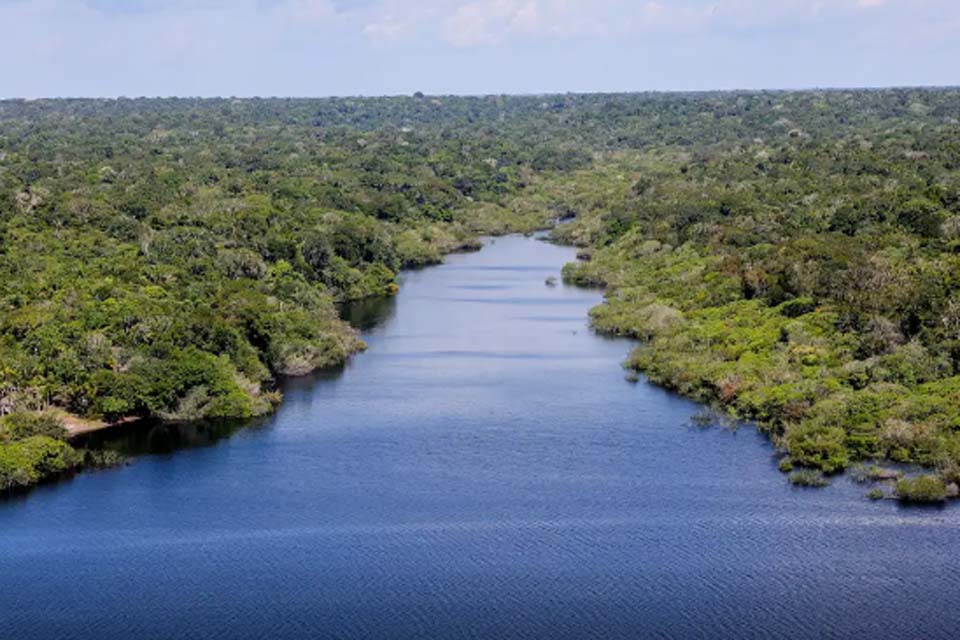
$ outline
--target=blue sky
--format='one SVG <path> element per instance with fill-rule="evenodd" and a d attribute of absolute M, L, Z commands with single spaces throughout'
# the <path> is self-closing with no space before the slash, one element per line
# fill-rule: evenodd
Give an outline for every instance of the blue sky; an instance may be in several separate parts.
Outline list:
<path fill-rule="evenodd" d="M 0 97 L 93 96 L 310 96 L 408 94 L 418 90 L 430 93 L 515 93 L 825 87 L 960 84 L 960 0 L 173 0 L 0 0 Z"/>

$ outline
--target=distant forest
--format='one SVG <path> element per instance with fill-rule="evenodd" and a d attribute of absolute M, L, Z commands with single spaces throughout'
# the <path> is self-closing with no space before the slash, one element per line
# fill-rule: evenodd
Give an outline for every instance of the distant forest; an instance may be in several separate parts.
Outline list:
<path fill-rule="evenodd" d="M 719 93 L 309 99 L 149 99 L 2 101 L 0 105 L 0 414 L 0 489 L 25 486 L 80 465 L 104 462 L 97 452 L 77 452 L 68 442 L 63 420 L 244 418 L 268 413 L 280 400 L 273 381 L 341 363 L 364 344 L 338 316 L 336 302 L 396 293 L 399 269 L 439 262 L 450 251 L 475 247 L 478 236 L 553 227 L 555 240 L 580 246 L 583 260 L 564 269 L 567 282 L 607 287 L 607 302 L 591 313 L 596 329 L 640 339 L 628 364 L 654 382 L 712 405 L 719 414 L 759 423 L 782 453 L 781 467 L 803 483 L 876 459 L 916 463 L 932 468 L 920 481 L 902 480 L 897 492 L 906 499 L 939 500 L 956 492 L 960 476 L 960 89 Z"/>

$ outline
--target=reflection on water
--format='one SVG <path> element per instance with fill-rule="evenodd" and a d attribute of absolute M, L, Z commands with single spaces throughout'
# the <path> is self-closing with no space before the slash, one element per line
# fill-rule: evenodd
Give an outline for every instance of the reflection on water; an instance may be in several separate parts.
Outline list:
<path fill-rule="evenodd" d="M 339 308 L 341 317 L 358 330 L 365 331 L 373 328 L 388 321 L 396 311 L 396 298 L 392 296 L 385 296 L 344 303 Z"/>
<path fill-rule="evenodd" d="M 178 423 L 166 423 L 158 421 L 146 420 L 90 434 L 77 441 L 78 446 L 111 449 L 128 456 L 171 453 L 178 450 L 210 446 L 242 429 L 261 428 L 269 424 L 269 417 L 247 420 L 215 420 Z"/>

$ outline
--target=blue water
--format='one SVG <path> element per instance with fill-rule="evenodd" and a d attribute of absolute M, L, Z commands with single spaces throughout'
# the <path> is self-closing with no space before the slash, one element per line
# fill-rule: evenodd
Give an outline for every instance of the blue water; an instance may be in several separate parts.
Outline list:
<path fill-rule="evenodd" d="M 644 383 L 629 384 L 619 366 L 631 343 L 598 338 L 587 329 L 586 310 L 601 300 L 599 292 L 544 284 L 574 253 L 533 239 L 498 238 L 479 253 L 451 256 L 446 265 L 406 274 L 398 298 L 353 309 L 371 348 L 342 371 L 291 383 L 277 416 L 243 430 L 228 426 L 144 427 L 112 437 L 114 446 L 143 454 L 123 469 L 83 474 L 0 504 L 0 638 L 265 638 L 849 638 L 953 638 L 960 632 L 960 509 L 909 509 L 864 499 L 865 488 L 841 478 L 825 490 L 792 489 L 778 471 L 768 442 L 750 428 L 699 430 L 688 425 L 696 406 Z"/>

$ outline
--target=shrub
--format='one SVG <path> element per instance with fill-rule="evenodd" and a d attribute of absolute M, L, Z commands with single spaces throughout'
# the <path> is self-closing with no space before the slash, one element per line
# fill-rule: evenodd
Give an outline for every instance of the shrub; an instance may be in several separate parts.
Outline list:
<path fill-rule="evenodd" d="M 115 450 L 107 449 L 99 450 L 84 450 L 83 455 L 84 465 L 88 467 L 105 469 L 120 466 L 126 462 L 127 458 Z"/>
<path fill-rule="evenodd" d="M 871 480 L 868 468 L 864 464 L 859 464 L 854 465 L 849 469 L 848 474 L 851 480 L 860 484 L 866 483 Z"/>
<path fill-rule="evenodd" d="M 797 318 L 812 312 L 816 309 L 816 303 L 810 298 L 805 297 L 791 300 L 782 304 L 779 309 L 781 314 L 788 318 Z"/>
<path fill-rule="evenodd" d="M 941 232 L 941 227 L 944 221 L 944 216 L 938 204 L 924 198 L 915 198 L 902 205 L 897 215 L 897 222 L 916 234 L 930 238 L 939 236 Z"/>
<path fill-rule="evenodd" d="M 896 488 L 897 497 L 903 502 L 916 503 L 936 503 L 943 502 L 947 496 L 947 487 L 942 479 L 933 475 L 922 475 L 914 478 L 903 479 L 898 482 Z"/>
<path fill-rule="evenodd" d="M 0 491 L 24 487 L 37 483 L 50 476 L 70 470 L 78 466 L 82 461 L 82 455 L 65 442 L 42 435 L 37 435 L 9 444 L 0 444 Z"/>
<path fill-rule="evenodd" d="M 823 427 L 807 423 L 788 430 L 786 440 L 791 457 L 796 464 L 819 469 L 827 473 L 832 473 L 843 470 L 849 462 L 848 452 L 845 444 L 846 440 L 846 432 L 841 428 L 836 427 L 832 428 Z"/>
<path fill-rule="evenodd" d="M 792 485 L 804 487 L 824 487 L 830 484 L 828 480 L 819 472 L 809 469 L 792 472 L 788 479 Z"/>
<path fill-rule="evenodd" d="M 44 436 L 54 439 L 65 440 L 68 434 L 61 420 L 53 414 L 28 412 L 15 412 L 0 419 L 0 441 L 7 440 L 20 440 L 35 436 Z"/>

